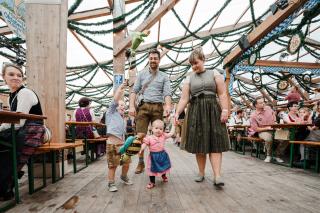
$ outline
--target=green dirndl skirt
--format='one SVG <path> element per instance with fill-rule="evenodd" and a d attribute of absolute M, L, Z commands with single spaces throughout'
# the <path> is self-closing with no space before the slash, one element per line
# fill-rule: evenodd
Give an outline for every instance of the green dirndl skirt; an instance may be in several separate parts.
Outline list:
<path fill-rule="evenodd" d="M 228 135 L 226 125 L 225 123 L 221 123 L 220 119 L 221 113 L 221 108 L 217 100 L 215 95 L 209 95 L 201 94 L 200 96 L 194 97 L 190 100 L 190 104 L 187 118 L 186 139 L 185 150 L 191 153 L 219 153 L 227 151 L 230 149 L 230 144 Z"/>

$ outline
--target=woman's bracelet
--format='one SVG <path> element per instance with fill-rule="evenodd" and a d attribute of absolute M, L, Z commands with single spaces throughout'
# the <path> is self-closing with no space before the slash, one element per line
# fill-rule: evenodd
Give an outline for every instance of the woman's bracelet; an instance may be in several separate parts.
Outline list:
<path fill-rule="evenodd" d="M 228 109 L 223 109 L 222 112 L 228 112 Z"/>

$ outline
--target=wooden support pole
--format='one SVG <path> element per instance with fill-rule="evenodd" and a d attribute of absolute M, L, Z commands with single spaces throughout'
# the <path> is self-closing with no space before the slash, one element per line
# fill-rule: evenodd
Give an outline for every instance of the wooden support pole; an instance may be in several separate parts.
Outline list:
<path fill-rule="evenodd" d="M 230 75 L 230 73 L 231 71 L 229 67 L 226 67 L 226 71 L 225 69 L 226 75 L 225 81 L 226 87 L 226 89 L 228 101 L 228 114 L 230 114 L 231 110 L 231 97 L 229 91 Z"/>
<path fill-rule="evenodd" d="M 121 51 L 118 55 L 114 54 L 113 61 L 113 69 L 114 67 L 113 73 L 116 74 L 123 74 L 124 76 L 125 70 L 125 51 Z M 115 0 L 113 3 L 113 18 L 117 18 L 125 13 L 125 1 L 123 0 Z M 123 30 L 116 33 L 113 33 L 113 48 L 115 52 L 115 49 L 119 48 L 119 44 L 124 40 L 125 40 L 125 29 L 123 29 Z M 125 23 L 125 20 L 121 20 L 113 23 L 113 28 L 115 28 Z M 115 89 L 115 83 L 113 88 Z M 127 39 L 131 39 L 132 38 L 127 38 Z M 112 91 L 115 92 L 115 91 L 116 90 Z"/>
<path fill-rule="evenodd" d="M 68 11 L 67 6 L 67 0 L 61 0 L 59 4 L 58 2 L 53 0 L 38 0 L 37 3 L 27 2 L 26 0 L 26 15 L 25 19 L 27 28 L 26 36 L 27 54 L 27 65 L 26 70 L 28 78 L 28 86 L 36 92 L 41 102 L 43 112 L 48 118 L 46 123 L 52 131 L 52 143 L 63 143 L 65 140 L 65 105 L 66 83 L 66 77 L 65 73 L 66 67 L 67 37 L 67 15 Z"/>

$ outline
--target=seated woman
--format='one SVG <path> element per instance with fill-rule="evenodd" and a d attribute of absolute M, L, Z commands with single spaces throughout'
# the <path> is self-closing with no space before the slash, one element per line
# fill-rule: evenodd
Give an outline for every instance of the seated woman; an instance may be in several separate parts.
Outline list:
<path fill-rule="evenodd" d="M 9 103 L 10 111 L 22 112 L 23 113 L 39 115 L 43 115 L 39 99 L 33 91 L 23 86 L 23 72 L 21 68 L 14 64 L 5 64 L 2 69 L 2 76 L 5 82 L 8 86 L 10 90 L 9 97 Z M 15 125 L 16 135 L 18 173 L 25 164 L 26 164 L 29 158 L 34 152 L 35 147 L 42 145 L 44 138 L 45 128 L 44 130 L 43 121 L 37 121 L 21 120 L 20 123 Z M 12 176 L 13 170 L 13 166 L 12 157 L 9 148 L 3 145 L 0 145 L 0 195 L 0 199 L 7 200 L 13 198 L 13 180 Z M 0 129 L 0 140 L 11 144 L 12 138 L 10 124 L 1 124 Z M 19 174 L 23 176 L 23 173 Z"/>
<path fill-rule="evenodd" d="M 78 122 L 91 122 L 95 121 L 95 117 L 93 111 L 90 107 L 91 101 L 88 97 L 83 97 L 79 100 L 78 105 L 79 103 L 79 108 L 74 111 L 73 121 L 74 120 Z M 94 127 L 90 125 L 91 126 L 77 126 L 76 129 L 76 137 L 79 138 L 83 139 L 84 138 L 91 139 L 95 138 L 94 135 L 93 130 L 94 132 Z M 105 154 L 106 150 L 105 144 L 97 144 L 97 152 L 96 152 L 98 156 Z"/>

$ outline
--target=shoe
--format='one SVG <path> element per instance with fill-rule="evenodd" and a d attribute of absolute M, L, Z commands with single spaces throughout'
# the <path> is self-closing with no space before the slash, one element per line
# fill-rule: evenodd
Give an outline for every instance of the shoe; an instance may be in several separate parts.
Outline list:
<path fill-rule="evenodd" d="M 108 187 L 109 192 L 114 192 L 118 191 L 117 187 L 116 187 L 115 183 L 110 183 L 109 182 Z"/>
<path fill-rule="evenodd" d="M 69 153 L 67 155 L 67 160 L 69 160 L 73 159 L 73 154 Z"/>
<path fill-rule="evenodd" d="M 267 156 L 264 161 L 264 162 L 269 163 L 271 162 L 271 156 Z"/>
<path fill-rule="evenodd" d="M 151 189 L 155 187 L 155 184 L 151 182 L 147 184 L 149 185 L 146 186 L 147 189 Z"/>
<path fill-rule="evenodd" d="M 124 183 L 126 185 L 133 185 L 133 182 L 126 176 L 121 176 L 120 178 L 122 183 Z"/>
<path fill-rule="evenodd" d="M 164 182 L 168 182 L 168 177 L 166 176 L 162 176 L 163 183 Z"/>
<path fill-rule="evenodd" d="M 277 157 L 275 158 L 276 162 L 281 163 L 285 162 L 281 159 L 282 158 Z"/>
<path fill-rule="evenodd" d="M 220 187 L 225 185 L 224 184 L 223 180 L 221 176 L 216 176 L 218 177 L 214 177 L 214 186 Z"/>
<path fill-rule="evenodd" d="M 5 193 L 1 195 L 0 196 L 0 201 L 5 201 L 12 200 L 14 198 L 14 194 L 12 190 L 10 191 Z"/>
<path fill-rule="evenodd" d="M 17 174 L 18 179 L 21 179 L 25 173 L 24 171 L 18 171 Z"/>
<path fill-rule="evenodd" d="M 138 165 L 135 171 L 135 174 L 139 174 L 143 172 L 145 167 L 145 164 L 143 163 L 138 163 Z"/>
<path fill-rule="evenodd" d="M 204 176 L 198 176 L 193 180 L 196 182 L 203 182 L 205 178 Z"/>

